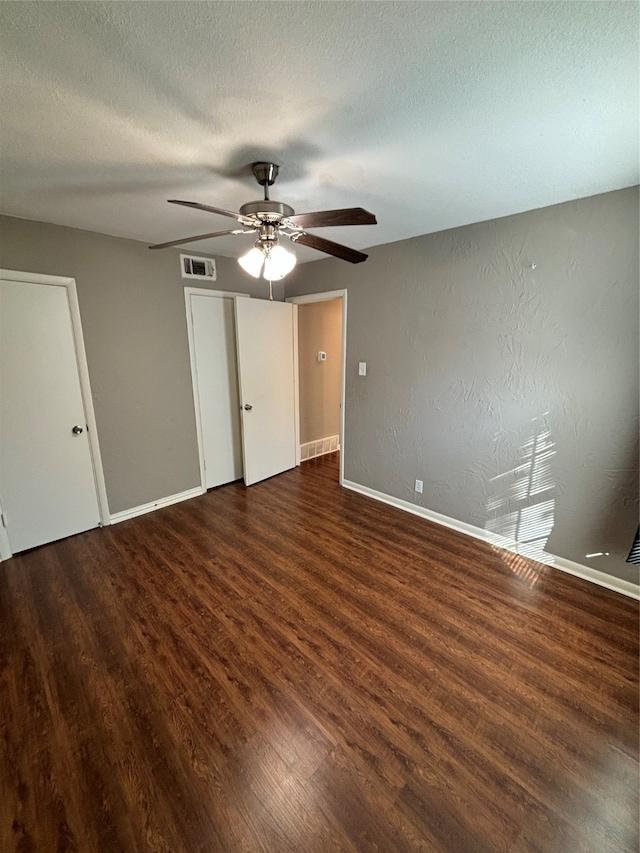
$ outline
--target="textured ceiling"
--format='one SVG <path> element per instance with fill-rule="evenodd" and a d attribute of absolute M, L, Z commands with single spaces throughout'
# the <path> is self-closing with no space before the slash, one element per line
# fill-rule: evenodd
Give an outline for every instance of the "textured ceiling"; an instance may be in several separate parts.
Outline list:
<path fill-rule="evenodd" d="M 166 204 L 166 198 L 184 198 L 233 209 L 262 195 L 247 166 L 254 160 L 273 159 L 282 166 L 272 197 L 290 203 L 298 212 L 360 205 L 377 214 L 379 226 L 322 229 L 323 236 L 361 248 L 632 185 L 638 182 L 638 4 L 631 2 L 358 2 L 0 2 L 1 213 L 153 242 L 234 226 L 227 219 Z M 196 243 L 200 250 L 237 257 L 251 245 L 251 236 Z M 298 246 L 301 261 L 325 257 Z"/>

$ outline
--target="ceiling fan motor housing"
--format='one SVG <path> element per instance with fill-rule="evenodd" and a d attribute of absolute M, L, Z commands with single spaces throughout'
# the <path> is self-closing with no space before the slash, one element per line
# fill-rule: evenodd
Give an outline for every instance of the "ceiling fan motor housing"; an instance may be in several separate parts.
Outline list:
<path fill-rule="evenodd" d="M 290 206 L 281 202 L 268 200 L 261 200 L 244 204 L 240 208 L 239 213 L 244 216 L 255 216 L 262 221 L 267 222 L 277 222 L 295 213 L 294 209 Z"/>

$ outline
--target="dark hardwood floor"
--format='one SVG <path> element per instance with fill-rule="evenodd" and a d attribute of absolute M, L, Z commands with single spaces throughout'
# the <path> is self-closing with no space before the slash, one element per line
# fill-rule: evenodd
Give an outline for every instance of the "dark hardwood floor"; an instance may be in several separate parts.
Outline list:
<path fill-rule="evenodd" d="M 638 603 L 339 488 L 335 454 L 246 490 L 240 483 L 115 526 L 97 530 L 17 556 L 0 567 L 0 851 L 91 852 L 362 851 L 624 853 L 638 849 Z"/>

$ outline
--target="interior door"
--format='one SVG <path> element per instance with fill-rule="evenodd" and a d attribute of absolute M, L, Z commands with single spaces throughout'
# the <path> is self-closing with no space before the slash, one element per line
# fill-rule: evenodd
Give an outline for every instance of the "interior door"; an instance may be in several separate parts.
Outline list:
<path fill-rule="evenodd" d="M 75 349 L 74 335 L 67 292 L 63 286 L 7 281 L 0 281 L 0 493 L 11 551 L 15 553 L 98 526 L 100 515 Z"/>
<path fill-rule="evenodd" d="M 293 308 L 292 304 L 253 299 L 236 299 L 236 322 L 243 448 L 244 482 L 248 486 L 296 466 L 295 410 L 294 405 L 294 365 Z"/>
<path fill-rule="evenodd" d="M 209 295 L 198 295 L 191 293 L 189 297 L 191 314 L 195 371 L 202 446 L 205 470 L 205 485 L 207 489 L 242 478 L 242 456 L 235 326 L 234 313 L 234 298 Z"/>

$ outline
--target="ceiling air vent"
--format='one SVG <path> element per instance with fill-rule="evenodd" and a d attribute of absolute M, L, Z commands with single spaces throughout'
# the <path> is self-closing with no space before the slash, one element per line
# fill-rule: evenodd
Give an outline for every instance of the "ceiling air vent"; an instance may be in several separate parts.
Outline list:
<path fill-rule="evenodd" d="M 180 254 L 181 274 L 183 278 L 214 281 L 216 280 L 216 271 L 215 260 L 208 258 L 191 256 Z"/>

